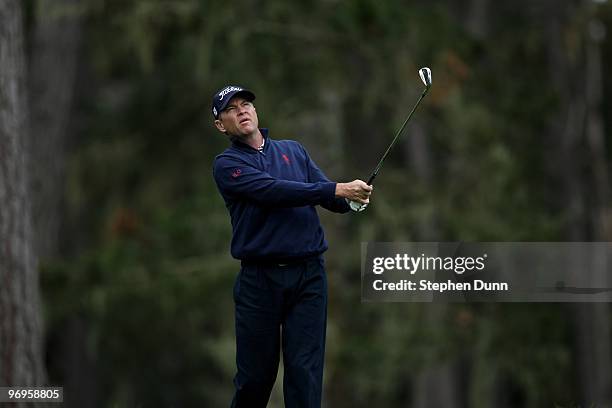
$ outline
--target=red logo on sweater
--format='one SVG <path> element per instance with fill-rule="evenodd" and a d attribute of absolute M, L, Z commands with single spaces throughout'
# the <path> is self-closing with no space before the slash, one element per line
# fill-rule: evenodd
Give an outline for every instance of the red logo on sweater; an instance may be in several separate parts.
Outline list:
<path fill-rule="evenodd" d="M 233 178 L 236 178 L 240 176 L 241 175 L 241 171 L 240 169 L 236 169 L 231 173 L 233 174 L 231 174 Z"/>
<path fill-rule="evenodd" d="M 282 154 L 282 156 L 283 160 L 287 163 L 285 164 L 290 164 L 290 161 L 287 155 L 286 154 Z"/>

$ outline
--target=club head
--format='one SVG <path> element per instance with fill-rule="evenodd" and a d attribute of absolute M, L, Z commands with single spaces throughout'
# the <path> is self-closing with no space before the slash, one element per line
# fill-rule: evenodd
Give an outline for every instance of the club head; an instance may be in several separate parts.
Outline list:
<path fill-rule="evenodd" d="M 427 88 L 431 87 L 432 83 L 432 80 L 431 71 L 428 67 L 424 67 L 419 70 L 419 74 L 423 83 L 424 83 Z"/>

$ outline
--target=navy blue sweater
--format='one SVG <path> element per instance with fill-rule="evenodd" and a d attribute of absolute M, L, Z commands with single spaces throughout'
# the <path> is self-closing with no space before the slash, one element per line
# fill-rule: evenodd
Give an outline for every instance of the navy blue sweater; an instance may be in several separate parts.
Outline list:
<path fill-rule="evenodd" d="M 268 137 L 268 129 L 260 129 L 265 141 L 263 153 L 239 141 L 233 141 L 231 146 L 215 158 L 213 173 L 218 188 L 230 213 L 233 232 L 231 251 L 232 257 L 246 261 L 284 262 L 306 258 L 323 253 L 328 247 L 315 207 L 319 205 L 331 211 L 341 213 L 348 212 L 350 208 L 344 199 L 335 197 L 336 183 L 330 181 L 311 159 L 304 148 L 297 142 L 289 140 L 274 140 Z"/>

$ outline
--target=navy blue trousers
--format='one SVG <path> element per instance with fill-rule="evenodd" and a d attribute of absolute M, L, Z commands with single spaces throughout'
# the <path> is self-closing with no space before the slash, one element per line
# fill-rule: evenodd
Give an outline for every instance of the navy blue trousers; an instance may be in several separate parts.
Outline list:
<path fill-rule="evenodd" d="M 234 286 L 237 373 L 234 378 L 235 392 L 231 407 L 265 408 L 267 404 L 277 375 L 282 343 L 282 350 L 284 370 L 283 387 L 285 408 L 318 408 L 321 404 L 327 311 L 327 283 L 323 257 L 318 257 L 301 263 L 283 266 L 275 265 L 243 265 Z"/>

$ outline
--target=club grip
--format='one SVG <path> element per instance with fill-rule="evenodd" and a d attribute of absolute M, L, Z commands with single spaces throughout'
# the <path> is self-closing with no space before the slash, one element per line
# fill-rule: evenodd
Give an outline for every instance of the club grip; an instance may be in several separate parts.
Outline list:
<path fill-rule="evenodd" d="M 367 183 L 367 185 L 372 185 L 373 182 L 376 177 L 377 174 L 372 174 L 368 180 Z"/>

